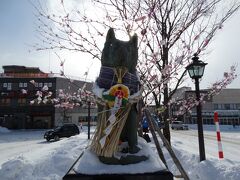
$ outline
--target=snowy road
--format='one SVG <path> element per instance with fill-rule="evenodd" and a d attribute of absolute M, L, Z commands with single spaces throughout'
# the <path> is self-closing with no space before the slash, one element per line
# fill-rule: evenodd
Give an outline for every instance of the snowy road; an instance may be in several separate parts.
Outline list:
<path fill-rule="evenodd" d="M 221 132 L 221 141 L 225 143 L 235 144 L 240 145 L 239 138 L 240 137 L 230 136 L 228 135 L 223 132 L 222 134 Z M 172 131 L 173 133 L 178 134 L 190 136 L 198 137 L 197 131 L 195 130 L 191 130 L 187 131 Z M 204 138 L 208 140 L 214 140 L 216 142 L 217 138 L 216 140 L 216 132 L 211 132 L 205 131 L 204 134 Z"/>
<path fill-rule="evenodd" d="M 71 142 L 80 141 L 79 145 L 85 144 L 84 145 L 77 148 L 83 149 L 88 143 L 86 142 L 87 140 L 86 134 L 84 133 L 75 137 L 66 138 L 62 138 L 60 141 L 56 142 L 52 141 L 48 142 L 43 138 L 43 136 L 46 130 L 14 130 L 16 131 L 11 131 L 7 133 L 0 133 L 0 167 L 4 162 L 8 161 L 17 157 L 21 157 L 22 156 L 32 161 L 35 160 L 39 160 L 45 158 L 52 153 L 56 152 L 57 149 L 61 148 Z M 73 156 L 75 156 L 81 153 L 80 152 L 75 155 Z"/>
<path fill-rule="evenodd" d="M 198 142 L 198 134 L 197 130 L 180 131 L 172 130 L 171 132 L 171 136 L 173 141 L 176 142 L 176 148 L 180 148 L 190 152 L 194 152 L 195 151 L 197 155 L 198 153 L 198 147 L 199 149 Z M 224 154 L 224 158 L 233 161 L 239 161 L 240 163 L 240 139 L 239 132 L 237 133 L 232 132 L 232 133 L 222 131 L 221 134 L 223 150 Z M 216 132 L 212 131 L 204 131 L 204 136 L 205 148 L 206 158 L 211 157 L 209 158 L 214 157 L 214 158 L 218 157 L 218 149 L 217 145 Z"/>
<path fill-rule="evenodd" d="M 1 143 L 0 150 L 1 157 L 0 160 L 0 165 L 4 162 L 16 156 L 18 156 L 29 153 L 42 148 L 44 146 L 43 141 L 43 135 L 44 131 L 13 131 L 15 132 L 5 133 L 1 134 L 0 139 L 0 145 Z"/>

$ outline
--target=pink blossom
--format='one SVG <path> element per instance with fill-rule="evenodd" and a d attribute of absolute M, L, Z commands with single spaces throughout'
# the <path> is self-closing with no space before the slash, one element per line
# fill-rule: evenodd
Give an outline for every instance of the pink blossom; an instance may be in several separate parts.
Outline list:
<path fill-rule="evenodd" d="M 32 105 L 36 102 L 33 100 L 29 102 L 31 103 L 30 104 Z"/>
<path fill-rule="evenodd" d="M 31 80 L 30 83 L 32 83 L 34 86 L 36 82 L 33 80 Z"/>
<path fill-rule="evenodd" d="M 27 90 L 23 89 L 21 89 L 22 94 L 27 94 Z"/>
<path fill-rule="evenodd" d="M 42 91 L 48 91 L 48 86 L 44 85 L 42 89 Z"/>
<path fill-rule="evenodd" d="M 37 91 L 36 94 L 36 96 L 42 97 L 42 92 L 41 91 Z"/>

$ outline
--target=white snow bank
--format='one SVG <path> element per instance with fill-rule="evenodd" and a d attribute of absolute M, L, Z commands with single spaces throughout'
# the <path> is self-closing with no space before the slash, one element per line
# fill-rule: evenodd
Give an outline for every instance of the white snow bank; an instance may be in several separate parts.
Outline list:
<path fill-rule="evenodd" d="M 0 125 L 0 133 L 6 133 L 11 132 L 11 131 L 4 127 L 1 127 Z"/>
<path fill-rule="evenodd" d="M 239 180 L 240 178 L 240 163 L 224 159 L 220 160 L 216 158 L 207 158 L 207 160 L 200 162 L 199 161 L 199 156 L 197 155 L 191 154 L 188 152 L 182 149 L 181 150 L 177 150 L 173 148 L 176 154 L 190 178 L 192 180 L 211 180 L 215 179 L 220 180 Z M 175 175 L 180 175 L 179 171 L 176 168 L 172 161 L 168 155 L 167 162 L 168 166 L 171 172 Z"/>
<path fill-rule="evenodd" d="M 45 143 L 46 147 L 44 147 L 32 153 L 31 152 L 27 154 L 16 157 L 10 160 L 3 164 L 0 170 L 0 175 L 1 179 L 7 180 L 18 179 L 30 180 L 35 179 L 42 179 L 57 180 L 61 179 L 67 172 L 73 163 L 81 153 L 84 148 L 87 144 L 86 141 L 86 137 L 84 141 L 80 135 L 78 136 L 72 137 L 65 139 L 63 139 L 58 142 Z M 51 144 L 53 146 L 47 146 Z"/>
<path fill-rule="evenodd" d="M 0 172 L 0 177 L 7 180 L 14 179 L 23 179 L 25 176 L 26 180 L 28 176 L 29 177 L 31 178 L 33 173 L 33 168 L 32 163 L 34 163 L 27 160 L 23 157 L 19 156 L 18 158 L 14 159 L 13 159 L 2 165 L 2 168 Z"/>
<path fill-rule="evenodd" d="M 239 180 L 240 178 L 240 164 L 232 164 L 232 163 L 225 160 L 209 159 L 204 161 L 203 161 L 200 163 L 196 164 L 192 170 L 190 170 L 190 179 L 209 180 L 217 179 L 218 180 L 228 180 L 226 179 L 233 180 Z"/>

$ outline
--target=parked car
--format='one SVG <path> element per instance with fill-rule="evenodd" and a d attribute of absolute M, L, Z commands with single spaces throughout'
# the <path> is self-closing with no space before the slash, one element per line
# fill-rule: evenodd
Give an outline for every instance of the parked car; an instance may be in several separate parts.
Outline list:
<path fill-rule="evenodd" d="M 68 137 L 73 136 L 79 134 L 79 129 L 77 125 L 73 124 L 65 124 L 61 126 L 59 126 L 51 130 L 46 131 L 44 135 L 44 137 L 47 141 L 51 141 L 49 140 L 53 139 L 56 141 L 57 141 L 62 137 Z"/>
<path fill-rule="evenodd" d="M 171 123 L 171 127 L 172 129 L 181 130 L 188 130 L 188 128 L 189 130 L 188 125 L 185 124 L 181 121 L 174 121 Z"/>

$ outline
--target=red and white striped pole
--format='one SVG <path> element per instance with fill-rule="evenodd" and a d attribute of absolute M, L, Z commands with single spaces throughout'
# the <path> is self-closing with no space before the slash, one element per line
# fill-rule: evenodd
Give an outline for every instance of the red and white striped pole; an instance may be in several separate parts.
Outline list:
<path fill-rule="evenodd" d="M 216 127 L 217 138 L 218 144 L 218 150 L 219 158 L 222 159 L 223 157 L 223 152 L 221 140 L 220 130 L 218 117 L 218 113 L 216 112 L 214 112 L 214 120 Z"/>

